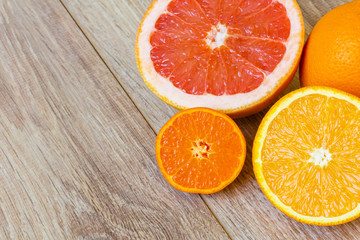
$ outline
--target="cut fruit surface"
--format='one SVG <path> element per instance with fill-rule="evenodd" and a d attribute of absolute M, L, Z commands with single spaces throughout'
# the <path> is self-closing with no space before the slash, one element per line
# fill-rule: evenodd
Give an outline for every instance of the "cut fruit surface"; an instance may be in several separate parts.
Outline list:
<path fill-rule="evenodd" d="M 179 109 L 184 109 L 194 107 L 209 107 L 234 116 L 245 116 L 256 112 L 265 107 L 281 93 L 292 79 L 298 65 L 304 41 L 304 27 L 300 10 L 295 0 L 242 0 L 238 1 L 228 0 L 155 0 L 146 13 L 140 26 L 136 43 L 136 59 L 141 74 L 149 88 L 158 96 L 167 103 Z"/>
<path fill-rule="evenodd" d="M 159 167 L 166 180 L 174 187 L 179 190 L 184 192 L 210 194 L 221 190 L 234 181 L 239 174 L 244 164 L 246 152 L 246 143 L 242 133 L 234 121 L 228 116 L 213 110 L 205 108 L 194 108 L 186 110 L 180 112 L 170 119 L 159 132 L 156 142 L 156 155 Z"/>
<path fill-rule="evenodd" d="M 318 225 L 332 225 L 341 224 L 352 220 L 360 216 L 360 99 L 354 96 L 334 89 L 322 87 L 310 87 L 297 90 L 285 96 L 272 107 L 263 120 L 254 141 L 253 156 L 253 164 L 256 177 L 263 191 L 270 201 L 280 210 L 289 216 L 301 222 Z"/>

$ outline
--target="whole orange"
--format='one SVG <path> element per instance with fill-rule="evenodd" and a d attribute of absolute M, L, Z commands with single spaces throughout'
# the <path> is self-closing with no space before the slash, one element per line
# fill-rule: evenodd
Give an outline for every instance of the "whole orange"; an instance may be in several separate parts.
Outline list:
<path fill-rule="evenodd" d="M 305 47 L 300 69 L 301 86 L 326 86 L 336 88 L 353 94 L 360 97 L 360 0 L 356 0 L 337 7 L 328 13 L 317 23 L 309 37 Z"/>

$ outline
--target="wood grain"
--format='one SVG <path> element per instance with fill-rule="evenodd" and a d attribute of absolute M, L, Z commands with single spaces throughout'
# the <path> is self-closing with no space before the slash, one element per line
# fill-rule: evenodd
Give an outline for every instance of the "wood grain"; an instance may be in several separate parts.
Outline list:
<path fill-rule="evenodd" d="M 154 152 L 155 134 L 71 18 L 60 2 L 48 0 L 2 0 L 0 4 L 0 182 L 0 239 L 218 239 L 228 239 L 227 235 L 198 195 L 185 194 L 168 187 L 157 167 Z"/>
<path fill-rule="evenodd" d="M 134 49 L 136 32 L 141 19 L 151 0 L 112 0 L 102 1 L 80 0 L 76 1 L 66 0 L 61 0 L 70 13 L 112 71 L 153 128 L 156 133 L 161 127 L 176 111 L 155 97 L 146 87 L 137 71 L 134 56 Z M 248 143 L 248 149 L 245 167 L 237 180 L 223 191 L 209 196 L 204 194 L 203 199 L 209 206 L 233 239 L 360 239 L 360 219 L 344 225 L 332 227 L 319 227 L 301 224 L 287 217 L 270 204 L 261 191 L 254 177 L 251 161 L 251 150 L 254 137 L 261 120 L 268 109 L 262 112 L 247 118 L 237 120 L 238 124 L 243 131 Z M 323 15 L 335 7 L 349 1 L 345 0 L 298 0 L 304 16 L 307 36 L 312 28 Z M 299 87 L 298 75 L 296 75 L 290 86 L 285 90 L 284 94 Z"/>

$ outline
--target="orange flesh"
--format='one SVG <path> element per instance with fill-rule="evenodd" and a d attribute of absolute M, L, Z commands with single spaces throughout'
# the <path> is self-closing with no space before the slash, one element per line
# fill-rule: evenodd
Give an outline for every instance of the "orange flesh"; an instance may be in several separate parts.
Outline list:
<path fill-rule="evenodd" d="M 187 93 L 196 95 L 211 94 L 219 96 L 225 94 L 230 95 L 249 92 L 259 87 L 267 75 L 271 73 L 282 59 L 286 51 L 285 43 L 290 36 L 290 22 L 285 7 L 277 1 L 265 0 L 172 0 L 167 8 L 167 12 L 161 15 L 155 24 L 155 28 L 151 35 L 150 42 L 152 46 L 151 55 L 155 70 L 162 76 L 172 82 L 174 86 Z M 210 47 L 209 43 L 214 43 L 219 36 L 221 26 L 225 26 L 227 34 L 222 45 Z"/>
<path fill-rule="evenodd" d="M 244 141 L 239 128 L 237 131 L 229 121 L 221 117 L 208 112 L 198 111 L 197 112 L 181 114 L 163 133 L 160 143 L 160 157 L 162 166 L 165 173 L 175 183 L 183 188 L 192 189 L 211 189 L 216 188 L 233 177 L 236 172 L 240 173 L 243 164 L 243 160 L 245 152 L 243 151 Z"/>
<path fill-rule="evenodd" d="M 283 110 L 277 115 L 269 126 L 262 150 L 262 164 L 264 176 L 267 184 L 285 205 L 289 206 L 295 211 L 306 216 L 321 217 L 335 217 L 340 216 L 356 208 L 360 203 L 360 112 L 358 108 L 349 102 L 332 97 L 328 97 L 318 94 L 311 94 L 292 102 L 289 107 Z M 313 157 L 314 151 L 319 153 L 317 157 Z"/>

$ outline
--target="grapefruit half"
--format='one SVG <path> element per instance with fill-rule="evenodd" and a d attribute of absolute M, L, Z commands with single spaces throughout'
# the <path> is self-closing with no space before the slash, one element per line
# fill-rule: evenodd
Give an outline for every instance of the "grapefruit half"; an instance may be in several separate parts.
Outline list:
<path fill-rule="evenodd" d="M 258 112 L 267 106 L 287 87 L 294 75 L 298 66 L 304 42 L 304 26 L 300 8 L 295 0 L 155 0 L 148 9 L 139 27 L 136 43 L 136 58 L 139 70 L 147 86 L 161 99 L 170 105 L 178 109 L 184 109 L 196 107 L 208 107 L 236 117 L 246 116 Z"/>

